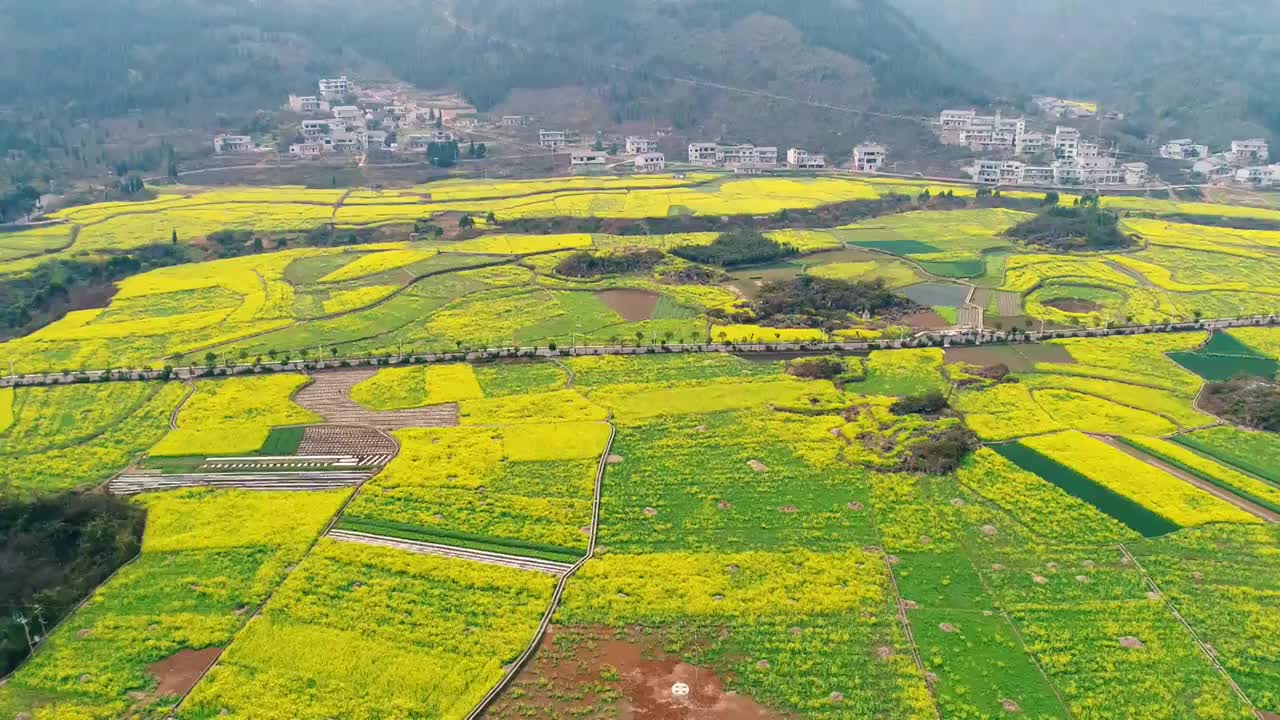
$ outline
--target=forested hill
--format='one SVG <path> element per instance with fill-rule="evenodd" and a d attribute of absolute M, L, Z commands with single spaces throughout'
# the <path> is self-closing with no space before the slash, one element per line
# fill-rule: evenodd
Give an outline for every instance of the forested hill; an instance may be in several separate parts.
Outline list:
<path fill-rule="evenodd" d="M 342 71 L 404 79 L 427 88 L 458 88 L 483 110 L 501 103 L 513 89 L 579 88 L 600 99 L 613 120 L 652 120 L 760 142 L 798 142 L 816 127 L 856 138 L 875 132 L 858 118 L 812 110 L 802 113 L 786 103 L 664 80 L 674 75 L 848 106 L 929 114 L 942 105 L 980 101 L 977 78 L 885 0 L 488 0 L 481 2 L 414 0 L 368 0 L 356 3 L 327 0 L 121 0 L 86 4 L 77 0 L 0 0 L 0 98 L 16 107 L 48 106 L 52 112 L 97 117 L 134 110 L 181 108 L 212 101 L 229 116 L 282 102 L 285 92 L 311 89 L 316 76 Z"/>
<path fill-rule="evenodd" d="M 1115 110 L 1127 112 L 1148 131 L 1163 137 L 1193 136 L 1217 145 L 1235 138 L 1280 133 L 1280 4 L 1272 0 L 949 0 L 892 0 L 948 49 L 974 63 L 995 79 L 1015 82 L 1027 92 L 1096 99 Z"/>

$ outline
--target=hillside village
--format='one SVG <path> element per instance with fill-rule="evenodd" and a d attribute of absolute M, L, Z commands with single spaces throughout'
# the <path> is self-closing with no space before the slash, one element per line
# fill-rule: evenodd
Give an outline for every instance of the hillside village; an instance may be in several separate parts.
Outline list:
<path fill-rule="evenodd" d="M 460 161 L 490 158 L 489 145 L 501 146 L 508 153 L 497 160 L 543 152 L 572 174 L 657 173 L 681 169 L 718 168 L 741 175 L 842 170 L 864 173 L 897 173 L 898 163 L 889 164 L 890 148 L 869 138 L 857 143 L 847 157 L 835 158 L 804 148 L 697 140 L 681 145 L 674 130 L 655 128 L 649 134 L 622 134 L 545 126 L 532 115 L 482 114 L 456 96 L 410 96 L 404 88 L 362 87 L 346 76 L 318 79 L 314 96 L 290 95 L 284 109 L 286 125 L 294 132 L 274 147 L 257 145 L 253 136 L 220 134 L 212 138 L 215 156 L 275 155 L 298 161 L 348 157 L 360 164 L 378 156 L 390 159 L 426 156 L 431 166 L 450 167 Z M 944 109 L 929 125 L 940 146 L 967 149 L 976 154 L 959 170 L 975 183 L 992 186 L 1147 188 L 1164 186 L 1167 182 L 1230 183 L 1259 188 L 1280 185 L 1280 164 L 1270 164 L 1270 148 L 1266 139 L 1240 139 L 1218 153 L 1188 138 L 1168 140 L 1149 155 L 1122 152 L 1075 126 L 1060 123 L 1125 119 L 1122 113 L 1103 112 L 1092 102 L 1037 95 L 1032 102 L 1045 122 L 1030 121 L 1025 115 L 983 114 L 976 109 Z M 1150 160 L 1172 161 L 1161 166 L 1166 176 L 1172 168 L 1184 177 L 1163 177 L 1152 170 Z"/>

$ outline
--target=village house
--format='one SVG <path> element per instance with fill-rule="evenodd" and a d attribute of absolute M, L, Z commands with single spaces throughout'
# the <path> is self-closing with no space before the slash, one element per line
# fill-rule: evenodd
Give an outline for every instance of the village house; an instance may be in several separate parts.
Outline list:
<path fill-rule="evenodd" d="M 332 108 L 332 112 L 335 119 L 341 120 L 347 122 L 358 122 L 364 120 L 364 114 L 358 106 L 337 106 Z"/>
<path fill-rule="evenodd" d="M 255 149 L 253 141 L 250 136 L 240 135 L 216 135 L 213 139 L 214 150 L 216 154 L 227 154 L 251 152 Z"/>
<path fill-rule="evenodd" d="M 330 103 L 315 96 L 301 96 L 289 95 L 288 106 L 292 112 L 304 114 L 309 114 L 328 113 L 330 110 Z"/>
<path fill-rule="evenodd" d="M 1056 158 L 1061 161 L 1074 163 L 1079 154 L 1080 148 L 1080 131 L 1074 128 L 1062 126 L 1057 126 L 1053 141 L 1053 147 Z"/>
<path fill-rule="evenodd" d="M 324 143 L 314 142 L 290 144 L 289 151 L 291 156 L 303 159 L 311 159 L 320 157 L 325 151 Z"/>
<path fill-rule="evenodd" d="M 1047 140 L 1045 134 L 1038 132 L 1029 132 L 1024 135 L 1022 139 L 1022 154 L 1029 155 L 1036 155 L 1045 152 Z"/>
<path fill-rule="evenodd" d="M 601 151 L 585 150 L 576 150 L 571 153 L 570 160 L 570 167 L 576 172 L 598 172 L 606 170 L 608 166 L 608 157 L 607 153 Z"/>
<path fill-rule="evenodd" d="M 874 173 L 882 170 L 887 158 L 887 148 L 877 143 L 863 143 L 856 146 L 853 151 L 853 165 L 855 171 Z"/>
<path fill-rule="evenodd" d="M 539 130 L 539 145 L 544 148 L 553 150 L 557 150 L 567 145 L 568 141 L 566 131 Z"/>
<path fill-rule="evenodd" d="M 976 152 L 1005 151 L 1021 154 L 1023 150 L 1023 138 L 1026 133 L 1025 118 L 1005 118 L 998 110 L 993 116 L 982 116 L 977 114 L 975 110 L 943 110 L 939 117 L 940 139 L 943 144 L 957 146 L 966 146 Z"/>
<path fill-rule="evenodd" d="M 666 166 L 665 155 L 659 152 L 650 152 L 648 153 L 642 153 L 636 156 L 633 162 L 635 171 L 639 173 L 659 173 L 664 171 Z"/>
<path fill-rule="evenodd" d="M 519 127 L 528 124 L 528 119 L 526 116 L 518 115 L 507 115 L 501 117 L 499 121 L 499 125 L 505 127 Z"/>
<path fill-rule="evenodd" d="M 657 152 L 658 147 L 657 141 L 651 138 L 636 136 L 628 136 L 625 141 L 626 154 L 631 155 L 637 155 Z"/>
<path fill-rule="evenodd" d="M 1192 165 L 1192 172 L 1201 175 L 1210 180 L 1233 177 L 1235 169 L 1225 154 L 1215 154 L 1197 161 Z"/>
<path fill-rule="evenodd" d="M 690 143 L 689 148 L 689 162 L 696 165 L 709 166 L 724 166 L 733 168 L 760 169 L 775 168 L 778 164 L 778 148 L 773 146 L 755 146 L 751 144 L 729 145 L 721 145 L 713 143 Z"/>
<path fill-rule="evenodd" d="M 797 148 L 790 148 L 787 153 L 787 164 L 791 167 L 797 169 L 821 169 L 826 167 L 826 159 L 825 155 L 811 153 L 806 150 Z"/>
<path fill-rule="evenodd" d="M 319 93 L 322 98 L 329 99 L 340 98 L 345 96 L 354 92 L 354 85 L 345 75 L 338 78 L 323 78 L 318 81 Z"/>
<path fill-rule="evenodd" d="M 1269 143 L 1264 139 L 1251 139 L 1247 140 L 1236 140 L 1232 142 L 1231 149 L 1227 155 L 1230 162 L 1239 165 L 1262 164 L 1267 163 L 1269 159 Z"/>
<path fill-rule="evenodd" d="M 1160 147 L 1159 154 L 1162 158 L 1180 160 L 1196 160 L 1208 157 L 1210 153 L 1208 145 L 1195 144 L 1191 138 L 1173 140 Z"/>
<path fill-rule="evenodd" d="M 1140 186 L 1146 184 L 1150 179 L 1150 170 L 1148 164 L 1144 162 L 1133 162 L 1124 164 L 1121 167 L 1124 174 L 1124 184 L 1132 186 Z"/>
<path fill-rule="evenodd" d="M 1235 175 L 1236 182 L 1263 187 L 1269 187 L 1280 184 L 1280 163 L 1264 166 L 1256 166 L 1238 169 Z"/>
<path fill-rule="evenodd" d="M 334 124 L 331 120 L 305 120 L 301 123 L 300 132 L 304 138 L 314 139 L 326 136 L 330 133 Z"/>

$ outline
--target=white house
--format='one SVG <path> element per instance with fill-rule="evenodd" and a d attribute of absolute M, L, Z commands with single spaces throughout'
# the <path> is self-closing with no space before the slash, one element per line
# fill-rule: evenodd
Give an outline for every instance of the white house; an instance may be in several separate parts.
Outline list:
<path fill-rule="evenodd" d="M 657 152 L 658 147 L 657 141 L 651 138 L 636 136 L 628 136 L 625 142 L 627 155 L 636 155 L 653 153 Z"/>
<path fill-rule="evenodd" d="M 317 142 L 308 142 L 291 144 L 289 148 L 289 155 L 300 158 L 307 159 L 320 157 L 325 150 L 324 144 Z"/>
<path fill-rule="evenodd" d="M 424 150 L 432 141 L 432 134 L 427 134 L 419 133 L 406 135 L 400 139 L 400 143 L 403 148 L 407 150 Z"/>
<path fill-rule="evenodd" d="M 1280 163 L 1266 166 L 1256 166 L 1238 169 L 1235 176 L 1236 182 L 1250 184 L 1262 187 L 1269 187 L 1280 183 Z"/>
<path fill-rule="evenodd" d="M 386 131 L 378 130 L 370 130 L 366 132 L 366 144 L 369 149 L 380 149 L 385 148 L 387 144 L 388 134 Z"/>
<path fill-rule="evenodd" d="M 539 130 L 539 145 L 544 148 L 555 150 L 559 149 L 567 145 L 567 133 L 563 131 Z"/>
<path fill-rule="evenodd" d="M 430 142 L 439 143 L 447 143 L 455 140 L 455 135 L 449 131 L 441 129 L 437 129 L 432 131 L 430 135 Z"/>
<path fill-rule="evenodd" d="M 883 167 L 887 158 L 887 148 L 877 143 L 863 143 L 855 146 L 853 153 L 853 163 L 855 171 L 872 173 L 879 172 Z"/>
<path fill-rule="evenodd" d="M 1024 135 L 1022 139 L 1022 153 L 1028 155 L 1035 155 L 1044 151 L 1046 147 L 1046 137 L 1043 133 L 1035 132 L 1029 132 Z"/>
<path fill-rule="evenodd" d="M 1124 174 L 1125 185 L 1138 186 L 1145 184 L 1149 180 L 1150 174 L 1148 163 L 1143 162 L 1124 163 L 1121 167 Z"/>
<path fill-rule="evenodd" d="M 330 103 L 315 96 L 301 96 L 289 95 L 288 106 L 292 112 L 307 114 L 326 113 L 330 111 Z"/>
<path fill-rule="evenodd" d="M 806 150 L 798 148 L 790 148 L 787 153 L 787 163 L 790 167 L 800 169 L 820 169 L 826 167 L 826 155 L 810 153 Z"/>
<path fill-rule="evenodd" d="M 332 131 L 334 124 L 332 120 L 305 120 L 301 123 L 300 132 L 305 138 L 314 139 L 326 136 Z"/>
<path fill-rule="evenodd" d="M 1005 118 L 998 110 L 994 115 L 986 116 L 979 115 L 973 110 L 945 110 L 940 114 L 938 123 L 941 142 L 948 145 L 967 146 L 976 152 L 989 151 L 1007 151 L 1017 153 L 1023 153 L 1023 139 L 1026 133 L 1025 118 Z"/>
<path fill-rule="evenodd" d="M 345 75 L 337 78 L 323 78 L 319 80 L 318 84 L 320 96 L 327 99 L 340 98 L 353 92 L 354 86 Z"/>
<path fill-rule="evenodd" d="M 255 149 L 251 136 L 239 135 L 216 135 L 213 140 L 214 150 L 216 154 L 225 154 L 251 152 Z"/>
<path fill-rule="evenodd" d="M 1161 146 L 1159 153 L 1162 158 L 1181 160 L 1196 160 L 1205 158 L 1209 156 L 1209 146 L 1194 143 L 1192 139 L 1185 138 L 1173 140 Z"/>
<path fill-rule="evenodd" d="M 1266 163 L 1269 159 L 1269 143 L 1264 139 L 1251 139 L 1247 140 L 1236 140 L 1232 142 L 1228 158 L 1230 162 L 1241 165 Z"/>
<path fill-rule="evenodd" d="M 1080 131 L 1072 127 L 1057 126 L 1055 133 L 1053 143 L 1055 155 L 1060 161 L 1074 162 L 1079 154 L 1080 148 Z"/>
<path fill-rule="evenodd" d="M 636 172 L 641 173 L 659 173 L 664 171 L 666 166 L 665 155 L 659 152 L 650 152 L 637 155 L 633 161 Z"/>
<path fill-rule="evenodd" d="M 577 171 L 602 171 L 606 169 L 608 165 L 608 157 L 607 153 L 601 151 L 585 150 L 576 150 L 571 153 L 570 162 L 571 168 Z"/>
<path fill-rule="evenodd" d="M 755 146 L 751 144 L 729 145 L 721 145 L 713 143 L 690 143 L 689 148 L 689 162 L 696 165 L 711 166 L 721 165 L 736 168 L 748 168 L 763 169 L 776 167 L 778 163 L 778 148 L 773 146 Z"/>
<path fill-rule="evenodd" d="M 527 117 L 520 115 L 508 115 L 500 117 L 499 125 L 506 127 L 519 127 L 527 124 Z"/>
<path fill-rule="evenodd" d="M 337 106 L 332 108 L 333 117 L 337 119 L 348 122 L 356 122 L 362 120 L 364 115 L 358 106 Z"/>
<path fill-rule="evenodd" d="M 690 164 L 703 166 L 714 166 L 719 163 L 718 145 L 714 143 L 691 143 L 688 147 L 688 161 Z"/>

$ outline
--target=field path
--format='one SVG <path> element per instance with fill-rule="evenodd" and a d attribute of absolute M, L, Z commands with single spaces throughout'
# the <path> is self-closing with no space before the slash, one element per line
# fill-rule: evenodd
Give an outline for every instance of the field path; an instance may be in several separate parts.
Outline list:
<path fill-rule="evenodd" d="M 296 393 L 294 400 L 298 405 L 319 415 L 329 424 L 363 426 L 386 430 L 391 430 L 415 427 L 419 428 L 450 427 L 456 426 L 458 410 L 456 403 L 407 410 L 389 411 L 372 411 L 351 400 L 349 394 L 353 386 L 372 377 L 378 372 L 377 368 L 358 368 L 309 374 L 313 381 Z"/>
<path fill-rule="evenodd" d="M 1114 448 L 1151 466 L 1190 484 L 1268 523 L 1280 523 L 1280 514 L 1262 507 L 1236 495 L 1196 476 L 1163 462 L 1109 436 L 1094 436 L 1099 440 Z"/>

